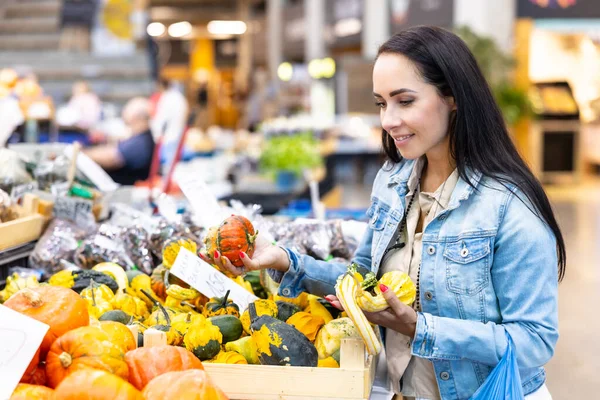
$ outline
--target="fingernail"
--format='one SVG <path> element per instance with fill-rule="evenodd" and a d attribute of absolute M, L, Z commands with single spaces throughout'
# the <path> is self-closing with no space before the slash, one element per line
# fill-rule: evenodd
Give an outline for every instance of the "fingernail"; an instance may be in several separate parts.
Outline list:
<path fill-rule="evenodd" d="M 243 252 L 239 252 L 240 259 L 241 258 L 245 258 L 245 256 Z"/>
<path fill-rule="evenodd" d="M 386 285 L 382 284 L 380 284 L 379 287 L 382 293 L 385 293 L 388 289 L 388 287 Z"/>
<path fill-rule="evenodd" d="M 219 258 L 219 252 L 218 251 L 214 251 L 214 258 Z"/>

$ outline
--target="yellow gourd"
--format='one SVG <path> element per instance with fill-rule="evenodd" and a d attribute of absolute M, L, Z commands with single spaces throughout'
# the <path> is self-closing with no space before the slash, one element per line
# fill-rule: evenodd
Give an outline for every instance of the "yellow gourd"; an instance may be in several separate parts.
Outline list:
<path fill-rule="evenodd" d="M 266 315 L 276 318 L 278 314 L 278 310 L 277 305 L 274 300 L 258 299 L 253 304 L 255 305 L 257 316 Z M 245 310 L 242 314 L 240 318 L 244 330 L 247 334 L 251 335 L 250 325 L 251 323 L 249 314 L 249 310 Z"/>
<path fill-rule="evenodd" d="M 190 325 L 184 339 L 184 343 L 186 348 L 193 353 L 202 361 L 211 359 L 219 353 L 221 349 L 222 335 L 218 327 L 213 325 L 210 321 L 206 319 L 202 320 L 198 319 Z"/>
<path fill-rule="evenodd" d="M 204 361 L 211 363 L 232 364 L 248 364 L 247 360 L 240 354 L 236 352 L 232 351 L 231 352 L 227 351 L 220 351 L 216 357 L 209 361 Z"/>
<path fill-rule="evenodd" d="M 338 278 L 336 286 L 336 294 L 342 306 L 354 324 L 365 344 L 367 350 L 370 355 L 378 355 L 381 351 L 382 345 L 369 322 L 366 318 L 362 310 L 358 305 L 356 299 L 359 294 L 360 284 L 354 274 L 348 272 Z"/>
<path fill-rule="evenodd" d="M 92 299 L 93 296 L 95 296 L 96 302 L 102 302 L 102 301 L 110 303 L 113 299 L 115 295 L 113 291 L 106 285 L 97 283 L 92 279 L 89 286 L 81 291 L 80 296 L 85 299 Z"/>
<path fill-rule="evenodd" d="M 325 323 L 324 319 L 320 316 L 316 316 L 306 312 L 298 312 L 291 316 L 286 322 L 288 324 L 294 326 L 298 330 L 304 334 L 311 342 L 314 342 L 317 334 L 319 330 Z"/>
<path fill-rule="evenodd" d="M 236 352 L 243 356 L 246 360 L 248 364 L 260 364 L 258 357 L 256 344 L 251 336 L 246 336 L 235 341 L 229 342 L 225 344 L 225 350 L 229 352 Z"/>
<path fill-rule="evenodd" d="M 413 303 L 416 297 L 416 288 L 413 282 L 406 273 L 398 271 L 391 271 L 384 274 L 374 287 L 374 296 L 369 291 L 363 290 L 359 287 L 357 298 L 357 303 L 362 310 L 372 312 L 382 311 L 389 307 L 387 302 L 381 292 L 379 285 L 383 284 L 393 291 L 402 303 L 409 305 Z"/>
<path fill-rule="evenodd" d="M 333 320 L 331 313 L 326 309 L 324 305 L 319 302 L 318 297 L 314 296 L 310 296 L 308 303 L 308 307 L 304 311 L 309 313 L 315 316 L 323 317 L 325 323 L 328 323 Z"/>
<path fill-rule="evenodd" d="M 149 316 L 149 312 L 148 308 L 144 302 L 140 299 L 134 296 L 121 292 L 116 294 L 112 300 L 112 305 L 114 310 L 120 310 L 130 315 L 140 318 L 146 318 Z"/>
<path fill-rule="evenodd" d="M 207 319 L 202 315 L 195 313 L 189 312 L 187 313 L 183 313 L 179 314 L 172 318 L 171 323 L 172 327 L 176 330 L 184 337 L 188 331 L 190 326 L 196 321 L 201 322 Z"/>
<path fill-rule="evenodd" d="M 319 359 L 318 363 L 318 367 L 327 368 L 338 368 L 340 367 L 338 363 L 334 358 L 330 356 L 330 357 L 323 359 Z"/>
<path fill-rule="evenodd" d="M 72 288 L 74 285 L 74 278 L 71 270 L 62 270 L 52 275 L 48 281 L 49 284 L 53 286 L 59 286 L 67 288 Z"/>
<path fill-rule="evenodd" d="M 351 319 L 346 317 L 333 320 L 323 326 L 318 333 L 315 342 L 315 347 L 317 348 L 319 359 L 324 359 L 329 357 L 340 350 L 342 338 L 355 338 L 360 339 L 358 332 Z"/>
<path fill-rule="evenodd" d="M 294 298 L 290 298 L 277 295 L 274 295 L 273 298 L 274 301 L 285 301 L 296 305 L 302 309 L 303 311 L 308 305 L 308 297 L 309 297 L 308 293 L 304 292 L 302 292 L 298 297 Z"/>

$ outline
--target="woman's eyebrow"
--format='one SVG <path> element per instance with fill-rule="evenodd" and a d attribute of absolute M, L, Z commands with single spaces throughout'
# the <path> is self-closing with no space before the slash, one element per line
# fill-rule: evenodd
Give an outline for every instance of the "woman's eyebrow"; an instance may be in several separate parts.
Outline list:
<path fill-rule="evenodd" d="M 407 92 L 412 93 L 416 93 L 415 91 L 407 88 L 402 88 L 393 91 L 389 93 L 389 97 L 393 97 L 399 94 L 405 93 Z M 373 91 L 373 95 L 376 97 L 384 97 L 379 94 L 374 92 Z"/>

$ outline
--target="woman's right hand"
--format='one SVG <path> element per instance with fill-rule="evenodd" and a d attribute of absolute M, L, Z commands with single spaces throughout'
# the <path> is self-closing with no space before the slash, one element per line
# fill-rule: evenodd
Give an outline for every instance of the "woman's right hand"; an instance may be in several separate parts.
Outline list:
<path fill-rule="evenodd" d="M 217 252 L 212 255 L 215 263 L 220 269 L 229 271 L 236 276 L 242 275 L 249 271 L 267 269 L 273 269 L 284 272 L 288 271 L 290 264 L 289 258 L 287 252 L 280 247 L 270 242 L 259 233 L 255 243 L 255 247 L 252 259 L 245 252 L 240 252 L 240 257 L 244 263 L 244 267 L 239 268 L 232 265 L 229 259 Z M 200 254 L 205 261 L 208 261 L 206 255 Z"/>

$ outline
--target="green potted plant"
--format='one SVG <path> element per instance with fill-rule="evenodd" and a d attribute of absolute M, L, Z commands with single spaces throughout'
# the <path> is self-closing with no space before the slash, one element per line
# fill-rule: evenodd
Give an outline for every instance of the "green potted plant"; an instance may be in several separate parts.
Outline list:
<path fill-rule="evenodd" d="M 266 172 L 274 174 L 277 185 L 281 190 L 289 190 L 293 188 L 304 170 L 315 168 L 323 164 L 323 160 L 319 150 L 318 142 L 315 140 L 310 132 L 305 132 L 298 134 L 272 137 L 266 140 L 260 159 L 260 166 Z"/>
<path fill-rule="evenodd" d="M 512 82 L 512 75 L 515 63 L 514 59 L 502 51 L 492 39 L 478 35 L 468 27 L 463 26 L 455 29 L 455 33 L 463 39 L 474 55 L 475 58 L 491 88 L 500 108 L 509 127 L 513 126 L 522 118 L 530 114 L 531 110 L 531 106 L 526 91 L 515 86 Z"/>

